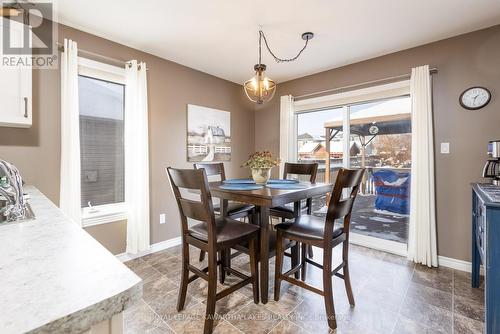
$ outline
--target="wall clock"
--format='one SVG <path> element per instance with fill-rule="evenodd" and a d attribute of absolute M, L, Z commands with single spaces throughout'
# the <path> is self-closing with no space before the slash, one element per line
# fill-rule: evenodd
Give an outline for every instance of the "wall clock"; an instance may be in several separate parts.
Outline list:
<path fill-rule="evenodd" d="M 472 87 L 465 90 L 460 96 L 459 101 L 461 106 L 466 109 L 471 110 L 477 110 L 482 108 L 488 104 L 491 99 L 491 95 L 490 91 L 486 88 L 482 87 Z"/>
<path fill-rule="evenodd" d="M 379 131 L 379 130 L 378 126 L 374 125 L 372 125 L 368 128 L 370 129 L 368 130 L 371 135 L 377 135 Z"/>

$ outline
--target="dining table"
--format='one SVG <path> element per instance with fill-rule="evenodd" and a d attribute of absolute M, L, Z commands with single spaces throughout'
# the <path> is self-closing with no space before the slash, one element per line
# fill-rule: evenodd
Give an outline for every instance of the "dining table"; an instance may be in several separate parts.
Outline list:
<path fill-rule="evenodd" d="M 267 186 L 263 186 L 259 189 L 247 190 L 240 190 L 224 189 L 226 183 L 220 181 L 216 182 L 210 182 L 209 185 L 212 196 L 221 199 L 221 216 L 227 216 L 228 201 L 233 201 L 251 204 L 255 206 L 256 213 L 254 216 L 260 227 L 260 284 L 261 300 L 264 304 L 268 302 L 269 288 L 269 271 L 270 219 L 270 209 L 282 205 L 293 203 L 294 207 L 294 216 L 297 217 L 301 214 L 301 201 L 309 198 L 320 197 L 332 191 L 333 184 L 329 183 L 323 183 L 297 182 L 296 186 L 283 189 L 272 188 Z"/>

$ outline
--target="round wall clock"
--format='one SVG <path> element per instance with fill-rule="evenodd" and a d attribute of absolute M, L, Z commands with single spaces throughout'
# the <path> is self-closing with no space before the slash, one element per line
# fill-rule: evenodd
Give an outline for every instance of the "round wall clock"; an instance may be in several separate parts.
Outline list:
<path fill-rule="evenodd" d="M 477 110 L 482 108 L 488 104 L 491 99 L 491 95 L 490 91 L 486 88 L 482 87 L 472 87 L 465 90 L 460 96 L 459 101 L 461 106 L 466 109 L 471 110 Z"/>
<path fill-rule="evenodd" d="M 379 130 L 378 126 L 374 125 L 372 125 L 368 128 L 370 129 L 368 130 L 371 135 L 375 135 L 378 134 Z"/>

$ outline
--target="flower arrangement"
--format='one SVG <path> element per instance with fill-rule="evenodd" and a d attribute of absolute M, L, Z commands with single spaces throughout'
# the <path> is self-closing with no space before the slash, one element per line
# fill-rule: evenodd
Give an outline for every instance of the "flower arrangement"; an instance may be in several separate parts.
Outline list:
<path fill-rule="evenodd" d="M 256 152 L 250 155 L 248 160 L 241 166 L 244 167 L 248 167 L 253 169 L 258 168 L 256 169 L 265 168 L 271 168 L 280 164 L 280 159 L 276 158 L 272 156 L 271 152 L 267 151 L 264 151 L 260 152 Z"/>

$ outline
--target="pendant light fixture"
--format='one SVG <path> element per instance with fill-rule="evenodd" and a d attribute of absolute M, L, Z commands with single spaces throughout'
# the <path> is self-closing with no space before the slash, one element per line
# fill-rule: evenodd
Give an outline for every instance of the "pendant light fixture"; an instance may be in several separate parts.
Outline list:
<path fill-rule="evenodd" d="M 310 39 L 314 38 L 314 34 L 310 32 L 303 33 L 301 37 L 305 42 L 303 47 L 294 58 L 278 58 L 271 50 L 263 31 L 259 30 L 259 62 L 254 66 L 255 74 L 252 78 L 244 83 L 244 89 L 247 96 L 250 100 L 258 104 L 266 103 L 272 99 L 276 90 L 276 83 L 271 79 L 266 76 L 266 65 L 261 62 L 262 55 L 261 50 L 262 40 L 264 40 L 267 49 L 277 63 L 286 62 L 291 62 L 299 58 L 299 57 L 306 48 Z"/>

